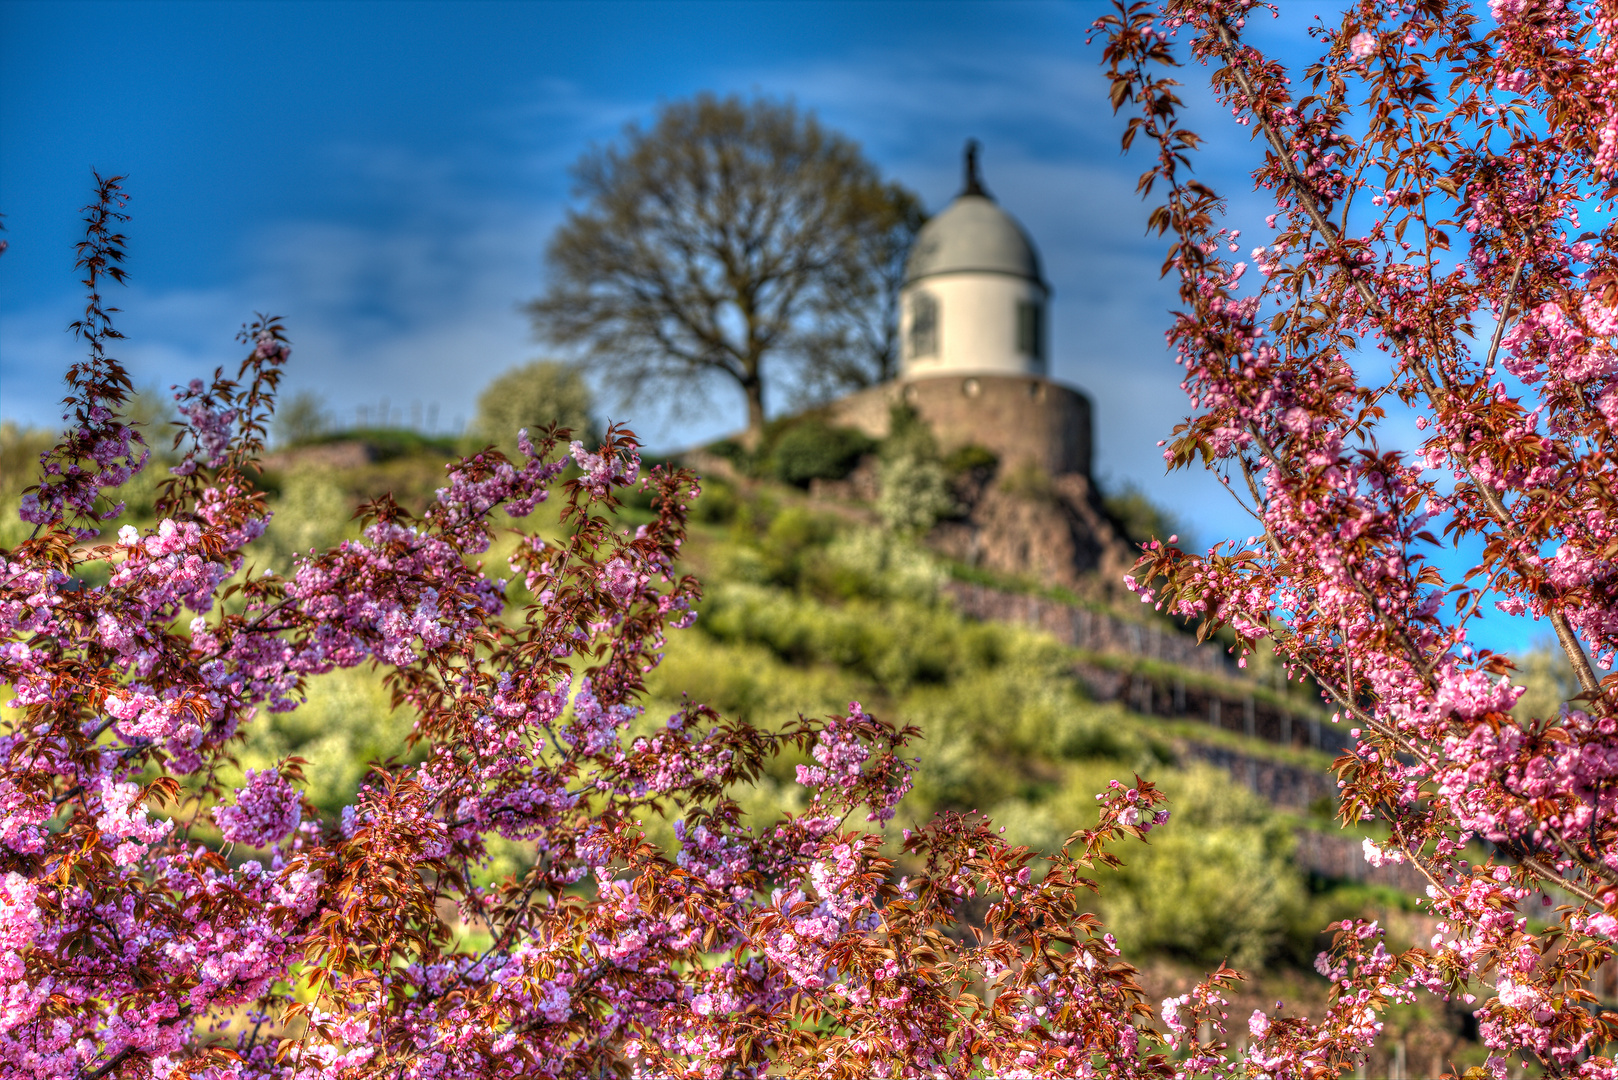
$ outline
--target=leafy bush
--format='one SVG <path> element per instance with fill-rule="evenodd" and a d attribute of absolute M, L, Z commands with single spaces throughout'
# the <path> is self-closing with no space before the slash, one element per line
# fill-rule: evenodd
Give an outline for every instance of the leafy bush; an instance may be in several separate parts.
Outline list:
<path fill-rule="evenodd" d="M 942 463 L 945 469 L 953 475 L 977 470 L 991 472 L 999 466 L 999 456 L 984 446 L 969 443 L 954 449 L 944 456 Z"/>
<path fill-rule="evenodd" d="M 807 419 L 789 426 L 774 443 L 769 456 L 771 472 L 780 481 L 805 489 L 813 479 L 837 480 L 846 477 L 857 465 L 860 459 L 877 445 L 876 441 L 856 429 L 834 426 L 817 419 Z"/>
<path fill-rule="evenodd" d="M 1164 951 L 1199 963 L 1214 964 L 1222 960 L 1252 970 L 1279 954 L 1307 902 L 1302 875 L 1290 861 L 1294 841 L 1289 828 L 1257 796 L 1231 783 L 1228 774 L 1204 765 L 1160 775 L 1160 787 L 1169 796 L 1172 815 L 1167 825 L 1153 832 L 1151 845 L 1131 853 L 1123 869 L 1103 882 L 1102 911 L 1119 940 L 1131 948 Z"/>
<path fill-rule="evenodd" d="M 906 454 L 882 462 L 880 469 L 880 491 L 877 502 L 877 512 L 888 529 L 901 535 L 918 535 L 927 531 L 942 517 L 952 512 L 955 507 L 944 468 L 939 462 L 916 455 Z"/>
<path fill-rule="evenodd" d="M 1581 692 L 1577 679 L 1565 654 L 1552 640 L 1541 642 L 1520 661 L 1513 682 L 1526 688 L 1513 710 L 1513 715 L 1522 720 L 1557 716 L 1563 704 L 1570 701 Z"/>
<path fill-rule="evenodd" d="M 882 531 L 861 528 L 845 529 L 836 533 L 829 543 L 815 554 L 804 571 L 804 582 L 819 595 L 840 599 L 863 597 L 874 599 L 903 599 L 925 604 L 935 601 L 949 574 L 927 550 Z"/>
<path fill-rule="evenodd" d="M 891 410 L 889 435 L 881 442 L 880 487 L 876 509 L 885 526 L 897 534 L 911 536 L 925 533 L 943 516 L 955 511 L 955 501 L 950 491 L 947 472 L 939 459 L 936 441 L 930 429 L 914 408 L 900 403 Z"/>
<path fill-rule="evenodd" d="M 809 553 L 825 544 L 836 531 L 834 521 L 824 515 L 817 515 L 802 507 L 787 507 L 771 518 L 758 545 L 770 580 L 790 588 L 796 585 Z"/>

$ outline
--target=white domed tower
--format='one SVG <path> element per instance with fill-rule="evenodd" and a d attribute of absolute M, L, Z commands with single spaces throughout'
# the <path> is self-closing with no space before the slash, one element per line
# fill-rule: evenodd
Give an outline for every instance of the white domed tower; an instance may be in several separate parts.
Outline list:
<path fill-rule="evenodd" d="M 1089 476 L 1091 461 L 1091 404 L 1083 394 L 1048 378 L 1048 288 L 1036 250 L 1021 226 L 988 195 L 978 174 L 976 142 L 967 143 L 964 189 L 948 206 L 921 228 L 908 259 L 900 304 L 901 364 L 899 380 L 850 395 L 830 406 L 830 418 L 881 438 L 888 431 L 892 406 L 903 403 L 927 422 L 944 451 L 975 444 L 994 453 L 1007 470 L 1029 462 L 1052 476 Z"/>
<path fill-rule="evenodd" d="M 921 228 L 909 256 L 901 296 L 901 377 L 906 380 L 939 375 L 1044 375 L 1047 371 L 1047 306 L 1050 290 L 1042 275 L 1038 255 L 1022 226 L 996 203 L 982 184 L 977 165 L 977 144 L 974 140 L 966 145 L 964 188 L 953 202 Z"/>
<path fill-rule="evenodd" d="M 824 415 L 831 424 L 855 427 L 878 439 L 887 436 L 904 413 L 925 423 L 946 460 L 960 450 L 989 451 L 994 465 L 975 452 L 958 460 L 978 462 L 952 479 L 961 514 L 934 527 L 927 542 L 960 562 L 1086 590 L 1120 580 L 1136 555 L 1112 523 L 1091 480 L 1093 406 L 1082 392 L 1049 378 L 1047 307 L 1050 294 L 1035 247 L 1019 224 L 988 195 L 978 174 L 976 144 L 968 142 L 962 193 L 920 230 L 907 261 L 900 310 L 901 364 L 899 379 L 867 388 L 826 405 Z M 1043 473 L 1038 495 L 1030 493 L 1029 479 Z"/>

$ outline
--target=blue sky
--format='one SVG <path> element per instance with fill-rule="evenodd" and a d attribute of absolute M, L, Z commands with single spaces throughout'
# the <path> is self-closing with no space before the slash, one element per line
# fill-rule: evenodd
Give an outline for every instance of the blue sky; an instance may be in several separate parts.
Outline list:
<path fill-rule="evenodd" d="M 542 247 L 570 202 L 568 167 L 591 145 L 611 141 L 629 121 L 649 121 L 660 103 L 704 91 L 790 98 L 859 142 L 884 173 L 916 189 L 935 212 L 957 191 L 962 141 L 980 138 L 987 185 L 1036 239 L 1053 286 L 1052 374 L 1087 391 L 1096 403 L 1096 470 L 1103 483 L 1135 482 L 1193 527 L 1202 541 L 1252 532 L 1249 521 L 1206 474 L 1190 470 L 1165 477 L 1157 444 L 1186 410 L 1162 337 L 1174 292 L 1158 279 L 1162 243 L 1144 235 L 1145 208 L 1132 190 L 1144 160 L 1121 158 L 1096 49 L 1083 41 L 1101 3 L 313 3 L 0 2 L 0 201 L 11 249 L 0 260 L 0 416 L 30 423 L 54 423 L 62 372 L 78 353 L 65 329 L 81 303 L 70 263 L 91 169 L 128 174 L 132 285 L 117 296 L 128 341 L 120 351 L 138 383 L 168 385 L 238 359 L 232 333 L 257 310 L 285 316 L 295 347 L 288 390 L 313 389 L 344 419 L 385 399 L 405 414 L 435 407 L 441 429 L 471 415 L 478 389 L 504 369 L 542 354 L 517 306 L 543 290 Z M 1212 138 L 1198 168 L 1232 199 L 1235 223 L 1254 227 L 1261 212 L 1240 178 L 1249 133 L 1194 97 L 1190 125 Z M 743 426 L 741 397 L 719 392 L 703 413 L 677 422 L 645 405 L 613 407 L 656 447 L 686 445 Z"/>
<path fill-rule="evenodd" d="M 937 210 L 956 192 L 963 139 L 981 138 L 988 185 L 1036 237 L 1055 287 L 1054 370 L 1097 398 L 1101 472 L 1155 486 L 1161 471 L 1154 444 L 1181 409 L 1172 364 L 1159 364 L 1167 293 L 1157 282 L 1157 245 L 1142 239 L 1144 210 L 1129 189 L 1139 163 L 1121 161 L 1095 55 L 1082 41 L 1099 4 L 282 4 L 4 4 L 0 10 L 0 198 L 12 247 L 0 266 L 0 414 L 39 423 L 54 418 L 59 372 L 76 352 L 64 329 L 78 304 L 70 252 L 91 169 L 129 174 L 132 286 L 119 297 L 136 381 L 170 383 L 234 357 L 231 332 L 257 309 L 285 315 L 296 346 L 290 387 L 316 389 L 350 419 L 359 403 L 437 402 L 442 426 L 470 414 L 478 388 L 507 367 L 541 353 L 516 306 L 543 290 L 542 247 L 569 202 L 568 166 L 586 149 L 653 115 L 659 103 L 705 90 L 789 97 L 860 142 L 885 173 L 913 187 Z M 718 393 L 711 410 L 680 427 L 645 407 L 614 410 L 666 446 L 741 426 L 741 398 Z"/>

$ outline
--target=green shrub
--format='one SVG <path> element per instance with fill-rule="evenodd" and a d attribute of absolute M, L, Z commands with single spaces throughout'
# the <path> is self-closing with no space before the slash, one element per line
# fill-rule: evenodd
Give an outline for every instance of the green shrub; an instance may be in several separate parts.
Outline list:
<path fill-rule="evenodd" d="M 818 419 L 807 419 L 794 424 L 779 435 L 772 446 L 769 456 L 770 470 L 778 480 L 805 489 L 813 479 L 839 480 L 849 475 L 863 456 L 875 449 L 876 441 L 856 429 L 832 426 Z"/>
<path fill-rule="evenodd" d="M 959 474 L 975 470 L 993 471 L 999 466 L 999 457 L 992 451 L 977 444 L 966 444 L 955 449 L 945 456 L 942 463 L 945 469 L 952 474 Z"/>
<path fill-rule="evenodd" d="M 901 535 L 918 535 L 926 532 L 942 517 L 955 511 L 956 507 L 933 433 L 914 408 L 900 403 L 891 409 L 890 432 L 880 445 L 879 489 L 876 510 L 886 527 Z"/>
<path fill-rule="evenodd" d="M 1293 839 L 1289 826 L 1255 795 L 1233 784 L 1223 771 L 1200 765 L 1185 771 L 1163 766 L 1148 755 L 1136 760 L 1091 758 L 1068 765 L 1047 795 L 1009 795 L 988 805 L 990 818 L 1005 828 L 1006 841 L 1048 851 L 1063 843 L 1073 832 L 1096 825 L 1095 795 L 1112 780 L 1131 785 L 1137 773 L 1158 783 L 1169 799 L 1170 821 L 1152 831 L 1146 844 L 1124 843 L 1114 850 L 1124 863 L 1122 869 L 1100 872 L 1099 912 L 1128 951 L 1167 953 L 1203 966 L 1224 961 L 1251 970 L 1280 957 L 1307 965 L 1319 946 L 1303 928 L 1325 925 L 1310 918 L 1330 912 L 1357 914 L 1365 908 L 1348 897 L 1332 897 L 1330 902 L 1310 902 L 1302 875 L 1290 861 Z"/>
<path fill-rule="evenodd" d="M 1281 953 L 1307 904 L 1302 875 L 1289 860 L 1294 844 L 1290 828 L 1255 795 L 1233 783 L 1224 771 L 1200 765 L 1184 772 L 1165 772 L 1158 779 L 1169 798 L 1170 822 L 1151 833 L 1151 844 L 1126 850 L 1124 868 L 1104 881 L 1101 897 L 1104 917 L 1120 940 L 1130 949 L 1159 950 L 1205 965 L 1225 960 L 1237 967 L 1256 968 Z"/>
<path fill-rule="evenodd" d="M 890 694 L 898 694 L 916 683 L 940 683 L 983 665 L 985 658 L 993 654 L 1004 629 L 993 625 L 969 623 L 946 609 L 898 601 L 881 604 L 858 600 L 837 608 L 755 584 L 727 582 L 711 590 L 697 624 L 719 640 L 759 642 L 787 663 L 838 665 L 876 681 Z"/>
<path fill-rule="evenodd" d="M 802 507 L 787 507 L 771 519 L 758 546 L 767 568 L 770 580 L 790 588 L 797 584 L 806 557 L 814 549 L 826 543 L 835 532 L 835 522 L 823 515 L 817 515 Z"/>
<path fill-rule="evenodd" d="M 902 599 L 924 604 L 936 602 L 948 573 L 926 549 L 884 531 L 862 529 L 845 529 L 833 536 L 829 543 L 806 558 L 803 580 L 817 595 L 844 600 L 862 597 L 872 599 Z"/>
<path fill-rule="evenodd" d="M 954 511 L 955 505 L 943 466 L 937 461 L 917 455 L 908 454 L 883 460 L 879 472 L 880 490 L 876 506 L 878 514 L 889 529 L 901 535 L 917 535 L 927 532 L 942 517 Z"/>

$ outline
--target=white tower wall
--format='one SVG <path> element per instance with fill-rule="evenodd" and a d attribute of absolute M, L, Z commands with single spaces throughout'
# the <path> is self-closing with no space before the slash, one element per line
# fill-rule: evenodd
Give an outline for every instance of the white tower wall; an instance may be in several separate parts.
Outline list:
<path fill-rule="evenodd" d="M 935 274 L 911 282 L 903 289 L 901 309 L 901 378 L 910 379 L 949 374 L 1046 375 L 1048 364 L 1048 318 L 1047 289 L 1038 281 L 1009 274 L 960 271 Z M 934 325 L 930 351 L 925 328 L 918 334 L 917 319 L 926 320 L 925 306 L 932 302 Z"/>

